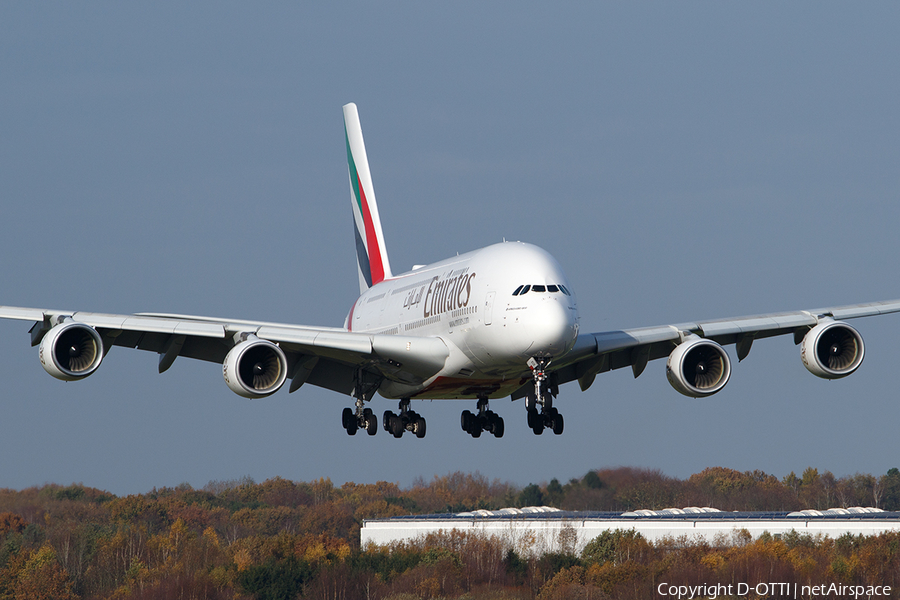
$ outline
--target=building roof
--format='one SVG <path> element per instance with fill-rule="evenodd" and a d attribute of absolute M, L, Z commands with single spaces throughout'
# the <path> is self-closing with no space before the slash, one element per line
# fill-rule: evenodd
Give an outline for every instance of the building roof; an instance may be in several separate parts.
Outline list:
<path fill-rule="evenodd" d="M 456 513 L 442 513 L 400 516 L 383 519 L 370 519 L 366 521 L 415 521 L 528 520 L 552 521 L 563 520 L 573 521 L 592 520 L 636 520 L 707 520 L 711 521 L 756 520 L 808 520 L 812 518 L 826 520 L 900 520 L 900 512 L 868 507 L 834 508 L 822 511 L 811 509 L 796 511 L 723 511 L 710 507 L 669 508 L 658 510 L 643 509 L 631 511 L 565 511 L 554 507 L 540 506 L 540 507 L 506 508 L 495 510 L 479 510 Z"/>

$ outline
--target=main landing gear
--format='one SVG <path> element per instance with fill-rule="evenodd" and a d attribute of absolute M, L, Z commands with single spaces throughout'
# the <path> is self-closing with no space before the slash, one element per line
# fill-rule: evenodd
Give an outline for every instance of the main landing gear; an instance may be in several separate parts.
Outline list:
<path fill-rule="evenodd" d="M 400 438 L 405 431 L 409 431 L 415 434 L 417 438 L 424 438 L 426 433 L 426 422 L 424 418 L 409 408 L 411 401 L 407 398 L 401 400 L 399 404 L 399 414 L 395 414 L 390 411 L 385 411 L 383 415 L 383 419 L 382 423 L 384 430 L 394 435 L 395 438 Z"/>
<path fill-rule="evenodd" d="M 480 437 L 482 431 L 488 431 L 498 438 L 502 437 L 504 432 L 504 422 L 502 418 L 488 408 L 488 398 L 479 398 L 477 404 L 477 414 L 472 413 L 468 410 L 463 411 L 461 415 L 461 428 L 475 438 Z"/>
<path fill-rule="evenodd" d="M 343 409 L 342 416 L 342 425 L 349 435 L 354 436 L 359 429 L 364 429 L 371 437 L 377 433 L 377 419 L 371 409 L 364 407 L 364 403 L 370 401 L 378 387 L 378 382 L 366 381 L 365 373 L 361 369 L 357 374 L 351 395 L 355 400 L 355 409 L 348 407 Z"/>
<path fill-rule="evenodd" d="M 530 358 L 527 364 L 532 370 L 535 388 L 526 398 L 527 423 L 536 436 L 542 434 L 545 428 L 552 429 L 553 433 L 557 435 L 562 434 L 564 427 L 563 416 L 552 405 L 554 396 L 558 395 L 558 386 L 555 382 L 553 376 L 546 373 L 546 369 L 550 361 L 545 358 Z"/>

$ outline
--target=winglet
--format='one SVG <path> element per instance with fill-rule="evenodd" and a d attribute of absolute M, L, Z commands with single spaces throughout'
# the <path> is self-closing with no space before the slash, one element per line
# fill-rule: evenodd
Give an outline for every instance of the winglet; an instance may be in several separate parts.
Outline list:
<path fill-rule="evenodd" d="M 361 293 L 370 287 L 392 276 L 380 221 L 356 104 L 350 103 L 343 107 L 350 185 Z"/>

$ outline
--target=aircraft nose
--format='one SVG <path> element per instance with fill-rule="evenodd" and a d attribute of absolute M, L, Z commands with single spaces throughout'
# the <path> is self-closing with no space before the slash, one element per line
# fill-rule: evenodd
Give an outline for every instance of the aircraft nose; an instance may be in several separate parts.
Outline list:
<path fill-rule="evenodd" d="M 537 303 L 527 325 L 528 332 L 533 342 L 529 352 L 531 356 L 559 356 L 571 348 L 577 334 L 577 318 L 575 312 L 566 303 L 554 298 L 546 298 Z"/>

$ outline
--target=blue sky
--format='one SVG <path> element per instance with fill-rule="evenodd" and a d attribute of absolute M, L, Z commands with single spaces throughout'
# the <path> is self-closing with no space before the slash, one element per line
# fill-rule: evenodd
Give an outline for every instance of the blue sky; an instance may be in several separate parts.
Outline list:
<path fill-rule="evenodd" d="M 147 5 L 90 2 L 0 5 L 0 304 L 121 313 L 155 311 L 340 326 L 357 292 L 341 105 L 358 103 L 392 268 L 399 271 L 505 239 L 533 242 L 550 251 L 563 265 L 578 297 L 584 331 L 594 331 L 897 298 L 900 206 L 900 44 L 896 3 L 561 3 L 334 3 L 310 7 L 287 3 L 154 3 Z M 527 428 L 522 403 L 496 399 L 490 406 L 506 419 L 506 437 L 472 439 L 459 428 L 459 413 L 474 401 L 420 402 L 412 407 L 428 419 L 427 438 L 348 437 L 339 425 L 348 397 L 311 387 L 250 402 L 229 392 L 216 365 L 182 359 L 158 376 L 156 355 L 114 348 L 96 374 L 81 383 L 62 383 L 43 373 L 23 322 L 0 322 L 1 487 L 80 482 L 119 494 L 240 477 L 401 483 L 462 470 L 523 484 L 581 476 L 591 468 L 634 464 L 681 477 L 715 465 L 782 475 L 812 466 L 842 475 L 900 467 L 896 378 L 900 315 L 854 321 L 868 344 L 865 362 L 853 377 L 829 383 L 807 374 L 789 337 L 757 342 L 724 391 L 709 399 L 688 400 L 671 389 L 658 360 L 635 382 L 629 370 L 599 376 L 588 392 L 564 385 L 557 405 L 566 418 L 566 434 L 535 436 Z M 396 409 L 395 402 L 376 398 L 374 410 Z"/>

